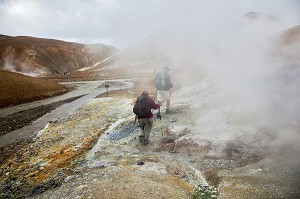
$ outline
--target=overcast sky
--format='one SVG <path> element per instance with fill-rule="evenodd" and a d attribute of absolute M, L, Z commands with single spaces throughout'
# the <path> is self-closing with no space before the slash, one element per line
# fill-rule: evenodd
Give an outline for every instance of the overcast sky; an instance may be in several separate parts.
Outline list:
<path fill-rule="evenodd" d="M 115 46 L 120 49 L 124 48 L 139 41 L 156 32 L 163 31 L 169 31 L 168 27 L 184 28 L 189 27 L 197 28 L 205 24 L 205 28 L 212 32 L 217 25 L 229 23 L 232 19 L 239 18 L 248 12 L 253 11 L 275 16 L 288 27 L 291 27 L 300 24 L 300 0 L 70 0 L 66 1 L 58 0 L 0 0 L 0 34 L 15 36 L 29 36 L 45 38 L 49 38 L 89 44 L 92 43 L 101 43 Z"/>

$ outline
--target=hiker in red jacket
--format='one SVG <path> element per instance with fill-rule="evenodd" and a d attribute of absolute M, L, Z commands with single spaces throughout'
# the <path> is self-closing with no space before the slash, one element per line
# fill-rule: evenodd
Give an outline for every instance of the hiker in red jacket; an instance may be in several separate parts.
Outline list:
<path fill-rule="evenodd" d="M 133 111 L 136 115 L 139 122 L 140 132 L 139 141 L 146 145 L 149 143 L 149 138 L 153 123 L 153 118 L 152 109 L 157 109 L 162 105 L 159 103 L 155 103 L 154 100 L 149 97 L 149 92 L 144 90 L 138 98 L 137 98 Z"/>

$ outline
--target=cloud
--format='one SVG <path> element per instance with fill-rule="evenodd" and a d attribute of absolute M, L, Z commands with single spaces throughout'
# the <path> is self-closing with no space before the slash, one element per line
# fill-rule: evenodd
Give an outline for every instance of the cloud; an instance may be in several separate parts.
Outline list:
<path fill-rule="evenodd" d="M 300 19 L 299 8 L 299 1 L 295 0 L 279 1 L 281 0 L 269 1 L 261 1 L 257 0 L 253 1 L 231 0 L 222 1 L 210 0 L 190 0 L 186 1 L 176 0 L 156 0 L 152 1 L 144 0 L 78 0 L 66 1 L 54 0 L 50 1 L 46 0 L 2 0 L 0 3 L 0 34 L 5 34 L 14 36 L 21 35 L 26 35 L 38 37 L 59 39 L 84 43 L 105 42 L 120 48 L 124 48 L 147 37 L 156 31 L 161 31 L 168 30 L 168 27 L 199 28 L 204 24 L 208 28 L 213 29 L 226 24 L 225 22 L 232 18 L 239 17 L 245 13 L 251 11 L 257 11 L 283 18 L 283 20 L 288 20 L 290 25 L 298 23 Z"/>

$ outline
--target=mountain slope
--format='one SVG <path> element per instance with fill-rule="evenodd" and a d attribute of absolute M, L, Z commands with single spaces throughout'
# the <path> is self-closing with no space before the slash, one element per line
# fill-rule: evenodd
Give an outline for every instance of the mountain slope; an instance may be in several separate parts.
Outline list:
<path fill-rule="evenodd" d="M 286 45 L 291 45 L 293 43 L 300 43 L 300 25 L 293 27 L 282 32 L 281 39 L 282 43 Z"/>
<path fill-rule="evenodd" d="M 1 89 L 0 98 L 0 107 L 8 106 L 15 104 L 23 103 L 51 96 L 56 95 L 67 92 L 67 89 L 63 86 L 55 82 L 50 81 L 39 78 L 31 77 L 20 74 L 7 71 L 0 70 L 0 85 Z"/>
<path fill-rule="evenodd" d="M 0 69 L 28 74 L 33 76 L 49 74 L 56 74 L 68 72 L 91 66 L 92 65 L 103 60 L 117 52 L 116 48 L 102 44 L 87 45 L 50 39 L 46 39 L 23 36 L 15 37 L 0 35 Z"/>
<path fill-rule="evenodd" d="M 300 53 L 299 55 L 300 49 L 300 25 L 299 25 L 288 29 L 281 32 L 278 38 L 278 40 L 274 53 L 274 55 L 278 57 L 286 62 L 300 62 Z"/>

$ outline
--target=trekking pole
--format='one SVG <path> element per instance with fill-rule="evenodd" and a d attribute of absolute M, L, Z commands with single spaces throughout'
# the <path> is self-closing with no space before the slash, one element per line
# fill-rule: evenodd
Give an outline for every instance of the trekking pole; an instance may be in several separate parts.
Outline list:
<path fill-rule="evenodd" d="M 161 105 L 158 109 L 159 113 L 158 111 L 158 116 L 156 117 L 160 120 L 160 124 L 162 136 L 163 137 L 162 125 L 161 120 Z M 157 99 L 157 89 L 156 91 L 156 101 Z M 159 100 L 158 102 L 160 102 Z"/>
<path fill-rule="evenodd" d="M 160 120 L 160 124 L 162 136 L 163 137 L 162 123 L 161 120 L 161 110 L 159 106 L 158 112 L 159 110 L 158 115 L 158 119 Z"/>
<path fill-rule="evenodd" d="M 161 121 L 161 110 L 159 106 L 159 118 Z"/>
<path fill-rule="evenodd" d="M 137 114 L 135 117 L 134 123 L 134 127 L 135 126 L 137 118 Z"/>
<path fill-rule="evenodd" d="M 107 98 L 108 96 L 108 91 L 109 85 L 107 84 L 105 86 L 106 90 Z"/>

